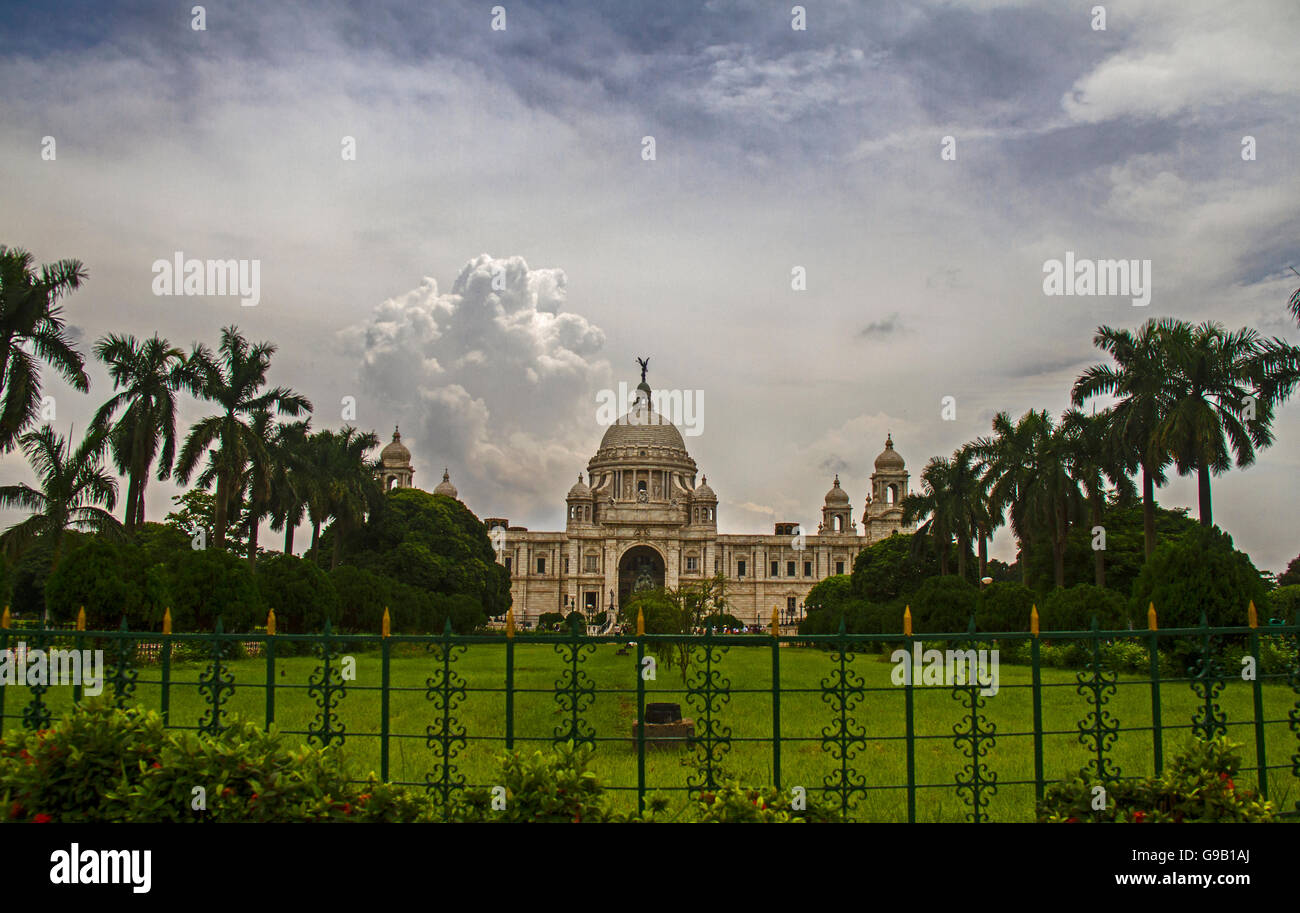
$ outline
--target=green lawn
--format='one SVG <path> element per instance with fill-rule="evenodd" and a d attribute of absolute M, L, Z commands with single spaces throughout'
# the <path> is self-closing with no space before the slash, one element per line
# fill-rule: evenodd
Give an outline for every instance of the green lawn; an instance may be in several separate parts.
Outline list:
<path fill-rule="evenodd" d="M 851 666 L 871 690 L 852 715 L 871 738 L 851 765 L 872 788 L 856 802 L 855 818 L 877 821 L 906 821 L 904 693 L 892 684 L 886 655 L 863 653 Z M 815 800 L 836 762 L 822 744 L 822 729 L 832 721 L 832 709 L 817 689 L 832 667 L 830 654 L 810 648 L 781 648 L 781 770 L 783 787 L 803 786 Z M 996 729 L 996 743 L 983 759 L 1000 784 L 986 811 L 991 820 L 1033 820 L 1034 785 L 1011 783 L 1033 778 L 1031 673 L 1029 667 L 1002 664 L 1000 693 L 986 700 L 984 712 Z M 724 767 L 748 784 L 772 782 L 771 648 L 732 646 L 719 666 L 734 692 L 717 717 L 733 739 Z M 962 820 L 969 810 L 953 782 L 967 761 L 953 742 L 953 727 L 963 722 L 963 707 L 946 688 L 915 689 L 917 819 L 924 821 Z M 582 715 L 600 740 L 593 767 L 608 786 L 636 787 L 636 749 L 629 737 L 635 712 L 635 655 L 617 656 L 615 644 L 598 644 L 581 667 L 600 690 Z M 452 666 L 468 687 L 455 715 L 470 739 L 454 761 L 469 784 L 492 784 L 494 755 L 505 748 L 504 644 L 469 645 Z M 391 664 L 391 779 L 422 783 L 436 753 L 424 741 L 435 709 L 425 692 L 436 659 L 421 648 L 398 646 Z M 515 747 L 532 748 L 549 744 L 564 719 L 554 692 L 564 660 L 551 646 L 519 642 L 515 654 Z M 1050 782 L 1075 771 L 1091 757 L 1078 740 L 1078 722 L 1087 716 L 1089 698 L 1076 693 L 1076 671 L 1045 668 L 1043 699 L 1045 774 Z M 380 769 L 380 654 L 356 654 L 357 677 L 337 706 L 337 717 L 346 727 L 345 751 L 364 769 Z M 1125 776 L 1153 772 L 1150 685 L 1122 676 L 1106 708 L 1123 729 L 1108 756 Z M 1269 681 L 1263 686 L 1267 740 L 1267 763 L 1285 768 L 1269 771 L 1270 797 L 1287 811 L 1300 799 L 1300 783 L 1289 769 L 1300 742 L 1285 720 L 1297 697 L 1284 683 Z M 309 656 L 277 660 L 276 723 L 286 732 L 305 733 L 319 711 L 306 688 L 317 661 Z M 1170 760 L 1188 739 L 1197 699 L 1186 681 L 1162 684 L 1165 760 Z M 224 708 L 262 723 L 265 715 L 265 661 L 251 658 L 231 663 L 236 685 Z M 195 727 L 207 706 L 196 689 L 204 664 L 176 663 L 172 666 L 171 723 Z M 1245 763 L 1254 764 L 1253 702 L 1250 684 L 1230 680 L 1219 701 L 1233 739 L 1246 743 Z M 682 763 L 688 751 L 647 751 L 647 784 L 680 804 L 691 768 Z M 687 703 L 680 671 L 660 668 L 657 681 L 647 683 L 647 699 L 681 702 L 685 716 L 700 715 Z M 135 700 L 153 708 L 160 707 L 159 666 L 142 667 Z M 4 688 L 5 727 L 15 726 L 29 697 L 21 687 Z M 70 688 L 54 688 L 45 701 L 57 715 L 71 704 Z M 635 791 L 618 793 L 620 802 L 635 803 Z M 1254 784 L 1253 770 L 1238 780 Z"/>

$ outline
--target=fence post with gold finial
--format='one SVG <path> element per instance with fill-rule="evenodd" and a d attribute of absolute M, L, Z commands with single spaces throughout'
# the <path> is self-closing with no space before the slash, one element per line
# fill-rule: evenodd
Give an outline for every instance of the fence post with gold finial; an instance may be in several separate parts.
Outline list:
<path fill-rule="evenodd" d="M 162 623 L 162 641 L 160 649 L 161 671 L 161 683 L 160 708 L 165 726 L 170 724 L 170 672 L 172 648 L 171 636 L 172 632 L 172 619 L 170 607 L 165 607 Z"/>
<path fill-rule="evenodd" d="M 382 780 L 387 781 L 389 776 L 391 712 L 390 702 L 391 650 L 391 619 L 389 607 L 385 606 L 381 621 L 381 693 L 380 746 L 381 754 L 380 763 Z"/>
<path fill-rule="evenodd" d="M 274 609 L 269 608 L 266 623 L 266 638 L 264 644 L 266 688 L 265 721 L 267 728 L 274 722 L 275 708 L 276 669 L 275 658 L 275 639 L 277 632 L 277 621 Z"/>
<path fill-rule="evenodd" d="M 1031 685 L 1033 725 L 1034 737 L 1034 763 L 1036 800 L 1041 801 L 1044 797 L 1045 787 L 1042 712 L 1041 646 L 1039 635 L 1040 631 L 1040 618 L 1035 602 L 1031 607 L 1030 619 Z"/>
<path fill-rule="evenodd" d="M 7 604 L 4 609 L 3 614 L 0 618 L 0 629 L 8 630 L 11 626 L 11 617 L 10 608 Z"/>
<path fill-rule="evenodd" d="M 906 640 L 906 648 L 907 656 L 904 661 L 907 665 L 904 681 L 905 713 L 905 750 L 907 781 L 907 823 L 916 823 L 916 779 L 914 705 L 913 677 L 917 670 L 913 660 L 914 639 L 913 634 L 913 622 L 910 605 L 906 605 L 903 615 L 903 633 Z"/>
<path fill-rule="evenodd" d="M 781 717 L 780 694 L 781 688 L 779 626 L 779 607 L 774 607 L 771 618 L 772 649 L 771 660 L 772 718 L 773 782 L 776 789 L 781 790 Z"/>
<path fill-rule="evenodd" d="M 1149 603 L 1147 615 L 1147 644 L 1149 656 L 1149 676 L 1151 684 L 1151 699 L 1154 765 L 1157 777 L 1163 772 L 1163 739 L 1161 714 L 1159 634 L 1157 613 L 1153 601 Z"/>
<path fill-rule="evenodd" d="M 86 617 L 84 605 L 79 608 L 75 626 L 77 633 L 74 637 L 74 644 L 76 651 L 80 654 L 83 648 L 84 640 L 84 635 L 83 633 L 86 629 Z M 80 703 L 82 695 L 82 688 L 79 679 L 74 682 L 72 699 L 74 703 Z"/>
<path fill-rule="evenodd" d="M 645 813 L 646 807 L 646 617 L 645 612 L 638 607 L 637 612 L 637 799 L 637 812 Z"/>
<path fill-rule="evenodd" d="M 1254 723 L 1259 790 L 1262 797 L 1267 800 L 1269 796 L 1265 744 L 1263 692 L 1262 691 L 1261 644 L 1259 631 L 1257 610 L 1253 600 L 1249 601 L 1247 615 L 1250 632 L 1248 637 L 1250 652 L 1254 673 L 1251 680 L 1254 715 Z"/>
<path fill-rule="evenodd" d="M 507 750 L 512 750 L 514 746 L 514 654 L 516 631 L 516 625 L 513 607 L 509 607 L 506 614 L 506 635 L 505 704 L 505 712 L 506 746 Z"/>

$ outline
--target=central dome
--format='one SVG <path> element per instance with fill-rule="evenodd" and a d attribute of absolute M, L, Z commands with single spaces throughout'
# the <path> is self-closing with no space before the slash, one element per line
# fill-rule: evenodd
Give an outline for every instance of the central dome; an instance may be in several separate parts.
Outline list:
<path fill-rule="evenodd" d="M 679 451 L 685 456 L 686 448 L 681 433 L 669 420 L 646 405 L 638 403 L 631 411 L 609 427 L 603 436 L 599 451 L 633 448 L 664 448 Z"/>

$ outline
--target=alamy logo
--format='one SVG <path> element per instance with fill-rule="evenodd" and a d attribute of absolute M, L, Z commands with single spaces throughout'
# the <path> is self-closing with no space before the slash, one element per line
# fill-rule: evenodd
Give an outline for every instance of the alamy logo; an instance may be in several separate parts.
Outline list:
<path fill-rule="evenodd" d="M 80 850 L 78 843 L 72 843 L 69 850 L 56 850 L 51 855 L 50 881 L 54 884 L 130 884 L 134 893 L 149 893 L 151 885 L 151 850 Z"/>
<path fill-rule="evenodd" d="M 185 259 L 183 252 L 175 251 L 171 261 L 163 259 L 154 261 L 151 268 L 154 275 L 152 290 L 156 296 L 215 296 L 238 295 L 243 307 L 256 306 L 260 301 L 260 259 L 214 260 Z"/>
<path fill-rule="evenodd" d="M 1152 283 L 1151 260 L 1102 260 L 1076 259 L 1073 251 L 1066 251 L 1064 262 L 1053 258 L 1043 263 L 1043 292 L 1050 296 L 1130 296 L 1133 306 L 1147 306 L 1151 300 Z"/>
<path fill-rule="evenodd" d="M 650 411 L 644 408 L 645 394 L 639 390 L 631 390 L 626 382 L 620 382 L 618 390 L 604 389 L 597 392 L 596 420 L 600 426 L 609 426 L 616 423 L 633 425 L 670 423 L 678 427 L 685 436 L 695 437 L 703 433 L 703 390 L 676 390 L 656 389 L 651 391 L 649 399 Z"/>
<path fill-rule="evenodd" d="M 923 650 L 921 642 L 915 642 L 911 653 L 901 648 L 894 651 L 889 659 L 895 664 L 890 678 L 895 685 L 955 686 L 980 685 L 980 695 L 987 697 L 995 696 L 999 689 L 999 651 L 982 649 L 952 650 L 941 651 L 937 649 Z"/>
<path fill-rule="evenodd" d="M 21 685 L 47 687 L 59 685 L 82 685 L 85 696 L 94 697 L 102 693 L 104 680 L 104 661 L 103 650 L 55 650 L 29 649 L 25 642 L 19 642 L 16 647 L 0 650 L 0 686 Z"/>

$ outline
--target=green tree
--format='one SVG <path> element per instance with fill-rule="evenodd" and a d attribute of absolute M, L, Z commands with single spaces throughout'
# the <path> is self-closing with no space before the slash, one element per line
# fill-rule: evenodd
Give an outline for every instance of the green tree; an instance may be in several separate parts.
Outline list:
<path fill-rule="evenodd" d="M 293 554 L 295 531 L 304 518 L 313 481 L 310 471 L 309 455 L 310 439 L 310 420 L 279 424 L 268 448 L 271 458 L 270 485 L 271 489 L 270 508 L 273 530 L 283 529 L 285 534 L 284 554 Z"/>
<path fill-rule="evenodd" d="M 1297 584 L 1300 584 L 1300 556 L 1298 556 L 1290 562 L 1284 572 L 1277 577 L 1277 584 L 1279 587 Z"/>
<path fill-rule="evenodd" d="M 110 429 L 109 443 L 117 469 L 129 478 L 123 523 L 128 533 L 144 520 L 144 495 L 151 467 L 157 456 L 159 482 L 169 478 L 175 457 L 177 393 L 181 389 L 193 389 L 193 378 L 182 351 L 156 335 L 142 343 L 133 336 L 112 334 L 99 340 L 95 348 L 96 356 L 108 366 L 117 393 L 101 406 L 93 420 L 96 426 Z"/>
<path fill-rule="evenodd" d="M 331 568 L 338 566 L 346 538 L 350 538 L 363 523 L 366 516 L 377 508 L 382 501 L 383 493 L 375 476 L 376 466 L 365 457 L 367 453 L 379 445 L 378 437 L 372 432 L 362 433 L 348 425 L 338 432 L 325 432 L 323 448 L 327 455 L 326 474 L 321 481 L 328 514 L 334 518 Z"/>
<path fill-rule="evenodd" d="M 1074 406 L 1081 406 L 1089 398 L 1106 395 L 1118 400 L 1111 410 L 1110 427 L 1116 446 L 1128 455 L 1129 465 L 1141 467 L 1144 517 L 1144 545 L 1146 557 L 1151 558 L 1156 546 L 1154 488 L 1165 483 L 1164 468 L 1171 458 L 1162 444 L 1160 429 L 1170 410 L 1173 398 L 1169 380 L 1171 373 L 1167 349 L 1163 342 L 1167 330 L 1178 323 L 1172 319 L 1147 321 L 1136 333 L 1104 326 L 1098 328 L 1093 343 L 1113 359 L 1114 365 L 1096 365 L 1088 368 L 1076 381 L 1071 394 Z"/>
<path fill-rule="evenodd" d="M 965 632 L 977 606 L 978 592 L 974 585 L 956 576 L 938 576 L 926 580 L 909 598 L 914 632 L 927 634 Z"/>
<path fill-rule="evenodd" d="M 66 530 L 73 529 L 112 536 L 124 537 L 123 527 L 110 512 L 116 501 L 117 483 L 101 466 L 107 437 L 104 429 L 90 429 L 74 452 L 70 450 L 70 443 L 47 426 L 21 435 L 20 443 L 37 477 L 38 489 L 24 484 L 0 486 L 0 507 L 27 510 L 30 515 L 1 534 L 0 543 L 10 557 L 16 556 L 37 540 L 45 540 L 51 547 L 51 570 L 57 569 Z"/>
<path fill-rule="evenodd" d="M 283 415 L 295 416 L 312 408 L 306 398 L 283 386 L 263 391 L 275 346 L 266 341 L 250 346 L 234 326 L 223 329 L 218 355 L 214 355 L 202 345 L 196 346 L 189 359 L 196 373 L 196 396 L 219 405 L 221 412 L 202 419 L 192 427 L 178 458 L 176 472 L 181 483 L 187 483 L 206 455 L 209 469 L 200 478 L 201 483 L 211 480 L 216 483 L 213 540 L 218 549 L 224 547 L 231 504 L 240 488 L 240 480 L 251 458 L 265 459 L 265 445 L 252 426 L 252 420 L 261 411 L 273 411 Z"/>
<path fill-rule="evenodd" d="M 1103 517 L 1108 485 L 1116 488 L 1120 500 L 1130 500 L 1137 495 L 1127 473 L 1127 457 L 1111 429 L 1111 412 L 1088 415 L 1076 409 L 1065 413 L 1060 424 L 1069 458 L 1069 472 L 1084 494 L 1089 507 L 1092 527 L 1104 529 Z M 1105 587 L 1105 548 L 1093 548 L 1094 586 Z"/>
<path fill-rule="evenodd" d="M 1017 582 L 1000 582 L 981 587 L 976 603 L 975 614 L 978 629 L 987 632 L 1020 632 L 1029 630 L 1031 614 L 1036 596 L 1032 590 Z"/>
<path fill-rule="evenodd" d="M 804 600 L 804 605 L 807 611 L 838 611 L 844 603 L 853 598 L 852 579 L 851 575 L 834 575 L 824 579 L 813 585 Z"/>
<path fill-rule="evenodd" d="M 63 623 L 74 622 L 81 607 L 85 607 L 88 630 L 115 630 L 124 617 L 131 629 L 156 629 L 161 622 L 165 608 L 171 603 L 167 575 L 164 568 L 149 561 L 145 550 L 135 543 L 91 537 L 70 551 L 46 582 L 45 596 L 51 622 Z"/>
<path fill-rule="evenodd" d="M 1162 543 L 1145 566 L 1134 585 L 1131 609 L 1134 617 L 1145 618 L 1148 605 L 1154 603 L 1161 628 L 1198 626 L 1203 611 L 1211 626 L 1236 626 L 1246 624 L 1248 602 L 1254 601 L 1257 607 L 1265 603 L 1266 590 L 1263 579 L 1246 554 L 1235 549 L 1231 537 L 1216 527 L 1200 527 L 1171 542 Z"/>
<path fill-rule="evenodd" d="M 36 420 L 41 402 L 41 383 L 39 361 L 45 361 L 79 392 L 88 392 L 89 381 L 81 354 L 76 351 L 67 335 L 58 299 L 79 287 L 87 275 L 78 260 L 62 260 L 41 266 L 39 276 L 33 268 L 33 258 L 27 251 L 0 245 L 0 453 L 12 450 L 24 428 Z"/>
<path fill-rule="evenodd" d="M 170 566 L 168 586 L 174 601 L 172 607 L 174 629 L 183 632 L 205 632 L 214 630 L 217 619 L 221 617 L 225 631 L 247 631 L 265 619 L 265 610 L 253 574 L 245 560 L 223 549 L 208 548 L 181 551 Z"/>
<path fill-rule="evenodd" d="M 1267 595 L 1267 612 L 1270 619 L 1286 624 L 1293 624 L 1300 615 L 1300 584 L 1291 584 L 1283 586 L 1279 586 Z M 1262 617 L 1265 610 L 1263 606 L 1257 606 Z"/>
<path fill-rule="evenodd" d="M 1278 378 L 1271 376 L 1261 337 L 1250 328 L 1228 333 L 1218 324 L 1207 322 L 1194 327 L 1182 322 L 1169 322 L 1161 330 L 1169 373 L 1169 406 L 1156 432 L 1157 445 L 1171 456 L 1180 475 L 1197 475 L 1200 524 L 1212 527 L 1211 476 L 1231 469 L 1234 457 L 1238 468 L 1253 464 L 1258 449 L 1272 444 L 1273 396 L 1260 395 L 1263 388 L 1279 389 Z"/>
<path fill-rule="evenodd" d="M 855 560 L 851 578 L 854 597 L 873 603 L 886 603 L 914 592 L 929 577 L 939 574 L 939 558 L 933 551 L 915 547 L 913 534 L 896 533 L 861 550 Z"/>
<path fill-rule="evenodd" d="M 331 578 L 312 562 L 292 555 L 281 554 L 267 557 L 258 563 L 256 578 L 258 590 L 263 606 L 276 612 L 277 630 L 286 633 L 317 633 L 322 631 L 327 620 L 337 629 L 342 619 L 339 597 Z"/>
<path fill-rule="evenodd" d="M 1127 598 L 1116 591 L 1084 583 L 1063 589 L 1054 589 L 1047 596 L 1040 609 L 1040 631 L 1080 631 L 1090 629 L 1094 615 L 1101 630 L 1125 630 L 1132 627 L 1133 616 Z"/>
<path fill-rule="evenodd" d="M 173 497 L 172 501 L 179 509 L 168 514 L 166 518 L 166 526 L 183 535 L 187 541 L 187 547 L 215 547 L 212 535 L 216 510 L 216 497 L 210 492 L 195 488 Z M 229 524 L 224 548 L 236 554 L 245 554 L 247 547 L 247 526 L 240 522 L 244 512 L 242 498 L 236 498 L 227 516 Z"/>

